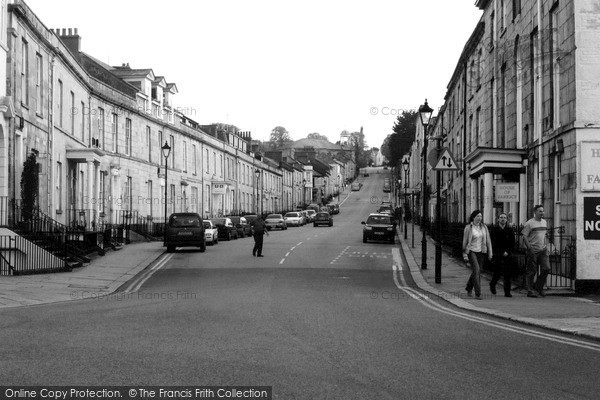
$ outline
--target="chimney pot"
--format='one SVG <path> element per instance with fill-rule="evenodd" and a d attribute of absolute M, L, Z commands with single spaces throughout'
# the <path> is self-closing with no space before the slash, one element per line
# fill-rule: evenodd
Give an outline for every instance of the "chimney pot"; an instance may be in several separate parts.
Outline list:
<path fill-rule="evenodd" d="M 74 35 L 78 35 L 78 28 L 74 28 Z"/>
<path fill-rule="evenodd" d="M 62 36 L 65 36 L 66 34 L 66 28 L 62 28 Z"/>
<path fill-rule="evenodd" d="M 72 28 L 68 28 L 68 35 L 71 36 L 72 36 Z"/>

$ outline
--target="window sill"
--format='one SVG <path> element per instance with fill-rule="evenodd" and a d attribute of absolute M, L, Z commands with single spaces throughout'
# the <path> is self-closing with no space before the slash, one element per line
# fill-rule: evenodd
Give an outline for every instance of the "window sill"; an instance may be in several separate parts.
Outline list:
<path fill-rule="evenodd" d="M 59 209 L 55 210 L 55 212 L 58 216 L 59 215 L 63 214 L 63 210 L 62 209 Z"/>

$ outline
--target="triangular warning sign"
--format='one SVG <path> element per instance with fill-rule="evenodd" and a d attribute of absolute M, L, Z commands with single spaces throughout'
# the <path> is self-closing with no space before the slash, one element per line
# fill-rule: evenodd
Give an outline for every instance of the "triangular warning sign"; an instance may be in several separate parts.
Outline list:
<path fill-rule="evenodd" d="M 459 168 L 451 153 L 448 148 L 443 148 L 440 153 L 441 154 L 436 165 L 433 169 L 436 170 L 459 170 Z"/>

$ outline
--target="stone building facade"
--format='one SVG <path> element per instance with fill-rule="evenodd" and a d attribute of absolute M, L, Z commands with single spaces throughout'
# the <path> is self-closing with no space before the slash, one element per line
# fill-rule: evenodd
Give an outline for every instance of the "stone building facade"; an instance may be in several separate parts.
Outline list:
<path fill-rule="evenodd" d="M 11 2 L 1 1 L 0 57 L 6 58 L 0 69 L 1 82 L 7 82 L 6 94 L 0 93 L 0 151 L 0 225 L 7 226 L 19 219 L 20 181 L 23 162 L 29 154 L 35 153 L 39 169 L 39 189 L 38 204 L 40 211 L 61 224 L 91 229 L 102 223 L 118 223 L 121 216 L 134 213 L 152 221 L 164 221 L 165 191 L 167 198 L 167 213 L 184 211 L 198 212 L 205 217 L 258 212 L 274 212 L 294 208 L 293 200 L 301 197 L 302 180 L 309 174 L 252 153 L 250 133 L 216 126 L 201 126 L 175 106 L 178 86 L 149 68 L 135 68 L 127 64 L 111 67 L 81 50 L 81 39 L 77 29 L 47 29 L 25 2 L 16 0 Z M 166 164 L 161 148 L 166 144 L 171 148 Z"/>
<path fill-rule="evenodd" d="M 600 115 L 600 55 L 600 29 L 596 22 L 600 16 L 597 2 L 589 0 L 480 0 L 475 3 L 484 13 L 465 46 L 448 85 L 445 98 L 427 137 L 443 137 L 442 145 L 450 150 L 459 164 L 461 170 L 443 172 L 439 186 L 442 194 L 441 213 L 446 220 L 465 222 L 471 210 L 482 209 L 485 223 L 494 223 L 499 212 L 506 212 L 512 224 L 518 225 L 531 218 L 534 205 L 543 204 L 549 227 L 549 242 L 560 252 L 568 242 L 575 251 L 576 269 L 565 282 L 578 291 L 597 290 L 600 283 L 600 243 L 593 238 L 600 227 L 594 206 L 600 205 L 599 153 Z M 419 126 L 413 154 L 420 156 L 411 158 L 411 171 L 419 171 L 422 160 L 423 131 Z M 435 216 L 436 174 L 429 168 L 430 196 L 429 216 Z M 419 174 L 413 174 L 411 182 L 420 182 Z M 429 147 L 436 147 L 433 139 Z"/>

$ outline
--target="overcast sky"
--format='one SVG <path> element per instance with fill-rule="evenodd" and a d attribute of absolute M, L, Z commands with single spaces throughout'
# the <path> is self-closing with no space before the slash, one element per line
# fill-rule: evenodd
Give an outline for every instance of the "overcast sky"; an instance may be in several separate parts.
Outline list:
<path fill-rule="evenodd" d="M 481 15 L 473 0 L 373 0 L 369 1 L 201 0 L 140 1 L 136 0 L 105 0 L 94 2 L 78 0 L 30 0 L 26 2 L 48 28 L 78 28 L 83 51 L 111 65 L 129 63 L 132 68 L 152 68 L 156 75 L 176 84 L 179 90 L 173 104 L 202 125 L 217 122 L 229 123 L 252 132 L 254 139 L 268 140 L 272 127 L 284 126 L 295 140 L 317 131 L 335 142 L 342 130 L 357 131 L 363 126 L 368 146 L 379 147 L 391 130 L 397 113 L 404 109 L 415 109 L 427 98 L 431 107 L 437 110 L 442 104 L 446 89 L 461 52 Z"/>

